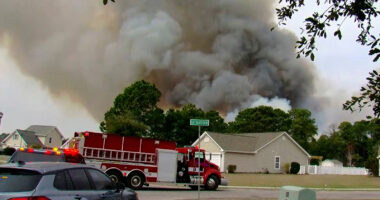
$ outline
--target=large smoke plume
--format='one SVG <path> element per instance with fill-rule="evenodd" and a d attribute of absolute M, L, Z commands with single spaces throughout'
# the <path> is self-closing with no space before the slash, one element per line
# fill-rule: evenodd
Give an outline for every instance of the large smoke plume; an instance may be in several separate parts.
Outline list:
<path fill-rule="evenodd" d="M 29 1 L 19 0 L 1 1 L 0 14 L 0 37 L 10 38 L 9 49 L 10 53 L 24 73 L 41 81 L 54 96 L 69 95 L 72 101 L 80 102 L 98 120 L 102 120 L 104 112 L 111 106 L 115 96 L 134 81 L 144 79 L 156 84 L 163 94 L 160 104 L 164 106 L 179 106 L 192 103 L 206 110 L 215 109 L 225 114 L 251 105 L 263 98 L 287 102 L 293 107 L 318 106 L 312 95 L 314 91 L 314 66 L 303 59 L 295 59 L 294 46 L 296 38 L 294 34 L 282 29 L 269 30 L 275 25 L 275 1 L 267 0 L 150 0 L 122 0 L 103 6 L 102 1 L 50 0 Z"/>

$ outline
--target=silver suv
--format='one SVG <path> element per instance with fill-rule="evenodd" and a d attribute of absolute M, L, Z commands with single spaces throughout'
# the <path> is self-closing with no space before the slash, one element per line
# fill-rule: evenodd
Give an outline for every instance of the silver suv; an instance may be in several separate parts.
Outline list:
<path fill-rule="evenodd" d="M 111 200 L 137 200 L 137 194 L 133 191 L 121 185 L 115 185 L 107 175 L 101 171 L 88 165 L 60 162 L 37 162 L 29 163 L 19 162 L 0 165 L 0 199 L 4 199 L 11 200 L 15 199 L 52 200 L 65 200 L 69 199 L 86 200 L 96 200 L 100 199 Z"/>

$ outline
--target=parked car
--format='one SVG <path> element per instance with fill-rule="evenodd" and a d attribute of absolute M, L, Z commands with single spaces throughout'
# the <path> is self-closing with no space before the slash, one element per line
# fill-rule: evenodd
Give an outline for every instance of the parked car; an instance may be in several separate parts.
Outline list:
<path fill-rule="evenodd" d="M 79 150 L 72 149 L 68 149 L 60 150 L 56 148 L 54 149 L 43 149 L 23 148 L 18 148 L 12 155 L 8 162 L 10 163 L 23 162 L 61 162 L 80 163 L 85 164 L 85 161 L 83 157 L 78 151 Z"/>
<path fill-rule="evenodd" d="M 108 176 L 98 169 L 87 165 L 61 162 L 33 162 L 25 163 L 19 162 L 17 163 L 11 163 L 0 165 L 0 199 L 15 200 L 65 200 L 69 199 L 92 200 L 104 199 L 105 200 L 137 200 L 138 198 L 135 192 L 119 184 L 114 184 Z"/>

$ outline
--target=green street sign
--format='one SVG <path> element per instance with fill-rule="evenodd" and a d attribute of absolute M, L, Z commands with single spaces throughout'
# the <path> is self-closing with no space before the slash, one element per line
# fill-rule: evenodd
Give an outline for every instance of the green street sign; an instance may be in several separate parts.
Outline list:
<path fill-rule="evenodd" d="M 193 126 L 209 126 L 209 120 L 194 119 L 190 119 L 190 125 Z"/>

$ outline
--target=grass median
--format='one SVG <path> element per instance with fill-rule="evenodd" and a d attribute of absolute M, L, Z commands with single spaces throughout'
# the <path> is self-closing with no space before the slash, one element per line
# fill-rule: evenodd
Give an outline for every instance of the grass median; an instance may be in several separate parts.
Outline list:
<path fill-rule="evenodd" d="M 237 186 L 260 187 L 280 187 L 286 185 L 290 185 L 311 188 L 339 188 L 370 189 L 380 189 L 380 177 L 364 176 L 338 175 L 298 175 L 276 174 L 253 174 L 238 173 L 234 174 L 223 174 L 223 176 L 229 180 L 229 186 Z"/>

